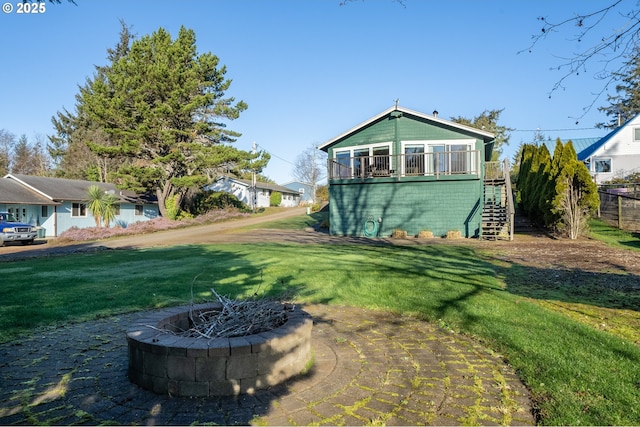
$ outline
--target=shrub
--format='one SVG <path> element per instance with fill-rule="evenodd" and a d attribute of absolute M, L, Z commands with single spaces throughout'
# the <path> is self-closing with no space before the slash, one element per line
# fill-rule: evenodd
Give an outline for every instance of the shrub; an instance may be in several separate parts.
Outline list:
<path fill-rule="evenodd" d="M 173 220 L 177 219 L 179 212 L 179 207 L 177 201 L 178 197 L 179 196 L 176 195 L 169 197 L 165 200 L 165 206 L 167 218 Z"/>
<path fill-rule="evenodd" d="M 275 191 L 271 193 L 270 198 L 270 206 L 274 206 L 275 207 L 280 206 L 280 205 L 282 201 L 282 194 L 279 192 Z"/>
<path fill-rule="evenodd" d="M 67 230 L 60 235 L 57 240 L 61 242 L 96 240 L 117 236 L 141 234 L 183 227 L 190 225 L 201 225 L 224 221 L 229 219 L 248 216 L 249 214 L 234 208 L 229 208 L 225 209 L 213 210 L 194 218 L 185 218 L 181 220 L 171 220 L 164 217 L 160 217 L 146 221 L 141 221 L 129 224 L 120 224 L 121 226 L 108 228 L 100 227 L 95 227 L 83 228 L 73 227 Z"/>
<path fill-rule="evenodd" d="M 195 198 L 194 204 L 195 208 L 195 215 L 201 215 L 213 210 L 217 210 L 231 208 L 247 211 L 248 209 L 246 205 L 238 199 L 235 195 L 224 192 L 205 191 L 198 194 Z"/>
<path fill-rule="evenodd" d="M 578 160 L 571 141 L 563 144 L 558 138 L 552 159 L 545 145 L 539 147 L 528 144 L 523 147 L 518 178 L 518 190 L 522 208 L 531 220 L 549 229 L 558 231 L 572 239 L 576 238 L 584 232 L 586 223 L 589 217 L 597 210 L 599 203 L 597 188 L 584 164 Z"/>

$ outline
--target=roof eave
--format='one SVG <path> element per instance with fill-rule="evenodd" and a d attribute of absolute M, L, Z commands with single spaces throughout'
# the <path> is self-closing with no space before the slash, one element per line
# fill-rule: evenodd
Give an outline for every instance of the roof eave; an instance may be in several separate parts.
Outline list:
<path fill-rule="evenodd" d="M 8 178 L 20 183 L 22 185 L 37 193 L 50 200 L 55 202 L 56 200 L 51 196 L 32 186 L 17 177 L 10 173 L 6 175 L 5 174 L 4 178 Z"/>
<path fill-rule="evenodd" d="M 436 116 L 429 115 L 402 107 L 396 107 L 394 106 L 382 112 L 363 122 L 322 144 L 317 147 L 319 149 L 324 151 L 340 140 L 352 134 L 378 120 L 396 111 L 415 116 L 438 124 L 450 127 L 474 134 L 478 136 L 483 140 L 485 144 L 492 142 L 495 138 L 495 135 L 489 132 L 472 127 L 447 120 L 442 119 Z"/>

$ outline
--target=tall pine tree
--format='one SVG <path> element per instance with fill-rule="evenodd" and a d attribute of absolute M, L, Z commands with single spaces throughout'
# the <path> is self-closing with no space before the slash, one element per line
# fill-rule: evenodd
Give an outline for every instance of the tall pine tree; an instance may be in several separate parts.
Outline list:
<path fill-rule="evenodd" d="M 88 142 L 97 142 L 103 145 L 111 145 L 109 135 L 101 128 L 100 124 L 90 120 L 85 108 L 84 96 L 91 94 L 94 81 L 105 79 L 105 73 L 109 70 L 111 65 L 105 66 L 96 66 L 94 76 L 86 80 L 84 85 L 79 88 L 80 92 L 76 96 L 75 112 L 69 112 L 66 108 L 51 119 L 57 134 L 49 136 L 48 151 L 56 166 L 56 175 L 74 179 L 87 179 L 92 181 L 107 182 L 110 174 L 122 165 L 122 159 L 115 159 L 93 153 L 88 146 Z M 134 37 L 129 27 L 121 20 L 121 29 L 118 42 L 114 48 L 107 49 L 107 57 L 110 65 L 128 54 L 130 44 Z"/>
<path fill-rule="evenodd" d="M 161 214 L 166 217 L 166 204 L 168 200 L 179 208 L 186 193 L 207 183 L 218 171 L 249 167 L 259 173 L 266 165 L 268 157 L 264 152 L 251 153 L 236 149 L 231 145 L 240 134 L 227 128 L 225 122 L 236 119 L 247 107 L 246 103 L 224 96 L 232 81 L 225 78 L 226 67 L 220 66 L 218 58 L 210 53 L 199 54 L 196 49 L 196 37 L 193 31 L 182 27 L 175 40 L 162 28 L 152 34 L 135 40 L 125 48 L 126 37 L 121 36 L 120 49 L 116 49 L 110 57 L 112 64 L 97 69 L 96 77 L 80 89 L 78 112 L 85 129 L 83 142 L 99 160 L 118 162 L 118 169 L 108 174 L 108 179 L 120 187 L 136 191 L 152 191 L 156 194 Z"/>

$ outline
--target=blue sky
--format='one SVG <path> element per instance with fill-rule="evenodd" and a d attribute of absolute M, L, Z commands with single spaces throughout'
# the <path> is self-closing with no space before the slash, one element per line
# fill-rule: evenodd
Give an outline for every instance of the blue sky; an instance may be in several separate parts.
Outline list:
<path fill-rule="evenodd" d="M 608 119 L 594 107 L 578 124 L 574 123 L 602 85 L 594 76 L 598 66 L 568 80 L 565 89 L 548 98 L 551 87 L 562 75 L 553 69 L 578 46 L 569 33 L 555 34 L 530 53 L 518 54 L 541 28 L 538 15 L 558 20 L 596 9 L 610 1 L 547 0 L 517 1 L 475 1 L 381 0 L 352 1 L 341 7 L 340 0 L 78 0 L 74 4 L 47 4 L 45 14 L 16 14 L 19 0 L 11 0 L 13 12 L 0 14 L 0 127 L 18 136 L 25 134 L 30 141 L 54 133 L 50 118 L 65 107 L 73 112 L 78 87 L 93 73 L 94 65 L 106 65 L 106 50 L 116 44 L 122 18 L 139 37 L 163 27 L 175 37 L 181 25 L 196 31 L 198 51 L 217 54 L 233 82 L 227 94 L 250 105 L 240 118 L 227 126 L 243 134 L 235 146 L 250 151 L 253 142 L 273 155 L 265 174 L 280 184 L 293 180 L 292 169 L 296 157 L 309 146 L 320 144 L 394 105 L 396 98 L 401 106 L 428 114 L 437 109 L 443 119 L 460 116 L 471 118 L 488 109 L 504 109 L 499 123 L 514 129 L 506 154 L 510 159 L 521 142 L 531 142 L 536 128 L 550 138 L 591 137 L 606 134 L 593 124 Z M 595 106 L 606 105 L 604 97 Z"/>

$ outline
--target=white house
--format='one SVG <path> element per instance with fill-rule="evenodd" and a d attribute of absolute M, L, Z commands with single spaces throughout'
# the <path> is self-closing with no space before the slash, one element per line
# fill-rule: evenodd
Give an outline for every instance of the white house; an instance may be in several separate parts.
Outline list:
<path fill-rule="evenodd" d="M 95 226 L 95 220 L 87 208 L 88 190 L 91 185 L 96 185 L 113 194 L 118 198 L 119 202 L 116 206 L 116 217 L 112 224 L 126 227 L 129 224 L 156 218 L 159 214 L 157 203 L 154 198 L 119 189 L 113 184 L 88 181 L 14 174 L 8 174 L 0 180 L 0 211 L 12 213 L 19 221 L 39 227 L 39 237 L 57 237 L 63 232 L 74 226 L 82 228 Z"/>
<path fill-rule="evenodd" d="M 313 187 L 311 184 L 298 181 L 293 181 L 283 184 L 283 186 L 291 190 L 297 191 L 300 195 L 300 204 L 312 204 L 314 200 L 313 199 Z"/>
<path fill-rule="evenodd" d="M 597 184 L 601 184 L 615 178 L 622 178 L 640 171 L 640 113 L 602 138 L 591 138 L 573 139 L 572 142 L 577 154 L 578 159 L 586 164 Z"/>
<path fill-rule="evenodd" d="M 221 176 L 212 183 L 205 187 L 205 190 L 225 192 L 235 196 L 249 207 L 269 207 L 271 194 L 274 192 L 280 192 L 282 196 L 281 207 L 295 207 L 299 205 L 300 201 L 300 195 L 299 191 L 275 184 L 260 182 L 256 182 L 255 189 L 251 181 L 224 176 Z"/>

